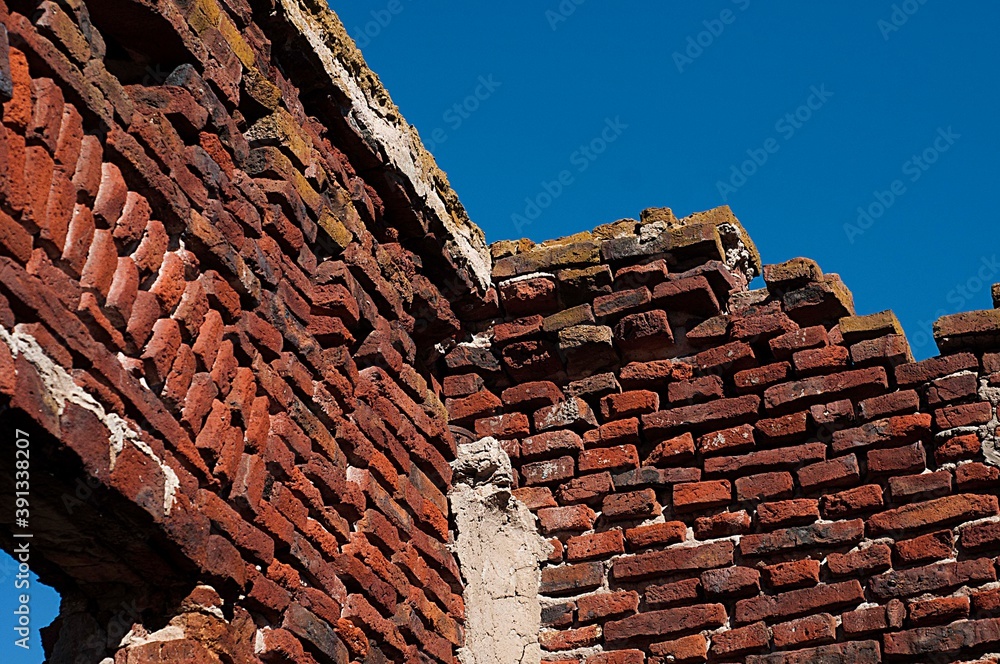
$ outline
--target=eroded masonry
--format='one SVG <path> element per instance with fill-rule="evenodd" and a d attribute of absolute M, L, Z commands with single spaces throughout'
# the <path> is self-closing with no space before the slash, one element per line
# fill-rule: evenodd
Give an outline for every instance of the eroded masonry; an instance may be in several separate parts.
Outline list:
<path fill-rule="evenodd" d="M 48 659 L 56 663 L 348 663 L 413 662 L 611 664 L 738 662 L 757 664 L 996 661 L 1000 645 L 1000 448 L 1000 309 L 952 315 L 934 325 L 941 356 L 916 363 L 892 312 L 857 315 L 846 285 L 805 258 L 763 267 L 756 247 L 728 207 L 678 218 L 666 207 L 547 243 L 486 241 L 331 12 L 319 0 L 0 0 L 0 496 L 0 544 L 10 552 L 30 528 L 33 568 L 62 595 L 61 614 L 42 634 Z M 31 438 L 30 526 L 14 522 L 15 437 Z M 747 288 L 762 273 L 766 288 Z"/>

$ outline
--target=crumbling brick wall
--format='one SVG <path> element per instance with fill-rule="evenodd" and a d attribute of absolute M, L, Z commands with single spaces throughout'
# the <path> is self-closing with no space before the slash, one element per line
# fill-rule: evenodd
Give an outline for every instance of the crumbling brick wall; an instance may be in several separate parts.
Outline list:
<path fill-rule="evenodd" d="M 11 550 L 18 532 L 32 531 L 32 566 L 63 595 L 60 617 L 43 635 L 52 662 L 384 662 L 409 661 L 630 663 L 970 661 L 1000 650 L 997 407 L 1000 397 L 1000 314 L 995 310 L 946 316 L 934 328 L 942 356 L 916 363 L 891 312 L 857 317 L 847 287 L 807 259 L 764 267 L 746 231 L 726 207 L 678 219 L 665 207 L 554 242 L 486 242 L 332 14 L 317 0 L 0 0 L 0 436 L 26 431 L 32 442 L 31 524 L 13 524 L 14 455 L 0 458 L 0 544 Z M 747 287 L 762 272 L 766 288 Z"/>
<path fill-rule="evenodd" d="M 489 260 L 480 230 L 469 224 L 446 182 L 323 5 L 293 2 L 20 2 L 0 3 L 0 325 L 0 371 L 7 410 L 4 430 L 27 429 L 34 441 L 33 567 L 63 594 L 62 614 L 44 636 L 51 661 L 248 662 L 449 661 L 463 639 L 462 583 L 449 540 L 448 503 L 455 446 L 430 366 L 436 343 L 460 330 L 455 312 L 481 307 Z M 4 455 L 4 546 L 13 547 L 13 455 Z"/>
<path fill-rule="evenodd" d="M 493 274 L 504 316 L 469 330 L 475 335 L 448 352 L 443 386 L 451 422 L 499 440 L 513 462 L 521 486 L 512 492 L 534 512 L 553 549 L 541 571 L 542 629 L 538 637 L 547 661 L 563 664 L 639 664 L 646 662 L 743 662 L 758 664 L 970 661 L 1000 649 L 996 556 L 1000 548 L 996 438 L 998 391 L 997 310 L 947 316 L 934 326 L 942 356 L 916 363 L 892 312 L 857 317 L 849 292 L 836 275 L 824 275 L 814 262 L 803 259 L 763 267 L 766 289 L 746 290 L 761 267 L 754 248 L 726 207 L 677 221 L 666 208 L 543 245 L 508 242 L 495 243 Z"/>

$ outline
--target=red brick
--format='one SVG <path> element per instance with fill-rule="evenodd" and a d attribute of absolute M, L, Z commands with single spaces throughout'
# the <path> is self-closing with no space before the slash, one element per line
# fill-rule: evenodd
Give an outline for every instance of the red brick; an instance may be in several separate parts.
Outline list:
<path fill-rule="evenodd" d="M 581 597 L 577 600 L 577 609 L 578 620 L 583 623 L 609 617 L 635 613 L 638 609 L 639 597 L 635 591 L 623 591 L 621 592 L 610 592 L 594 594 Z"/>
<path fill-rule="evenodd" d="M 541 582 L 539 588 L 539 592 L 546 595 L 574 595 L 598 588 L 602 585 L 604 578 L 603 567 L 601 563 L 594 562 L 543 568 L 541 572 Z"/>
<path fill-rule="evenodd" d="M 639 353 L 645 351 L 657 351 L 670 346 L 674 343 L 673 335 L 666 312 L 662 310 L 654 310 L 624 316 L 614 327 L 614 337 L 618 346 L 627 353 Z"/>
<path fill-rule="evenodd" d="M 564 396 L 557 386 L 550 381 L 536 381 L 521 384 L 504 390 L 501 395 L 502 401 L 508 408 L 527 411 L 534 411 L 543 407 L 552 405 L 563 400 Z"/>
<path fill-rule="evenodd" d="M 909 615 L 911 623 L 918 626 L 948 623 L 968 617 L 970 608 L 970 598 L 965 596 L 947 597 L 913 601 L 909 602 Z"/>
<path fill-rule="evenodd" d="M 766 409 L 781 409 L 805 405 L 847 397 L 858 398 L 867 398 L 883 391 L 889 386 L 884 367 L 873 367 L 814 377 L 770 387 L 764 392 L 764 405 Z"/>
<path fill-rule="evenodd" d="M 610 473 L 602 472 L 573 479 L 566 483 L 559 486 L 557 490 L 557 495 L 561 503 L 568 504 L 596 501 L 614 490 Z"/>
<path fill-rule="evenodd" d="M 895 550 L 897 558 L 904 564 L 924 563 L 949 558 L 953 556 L 953 533 L 949 530 L 944 530 L 901 541 L 895 543 Z"/>
<path fill-rule="evenodd" d="M 998 480 L 1000 480 L 1000 469 L 975 462 L 960 465 L 955 471 L 955 481 L 959 489 L 965 490 L 990 486 Z"/>
<path fill-rule="evenodd" d="M 925 413 L 917 413 L 910 415 L 903 415 L 867 423 L 857 428 L 834 432 L 832 446 L 835 453 L 851 450 L 856 448 L 876 446 L 884 448 L 914 443 L 926 438 L 930 432 L 930 416 Z"/>
<path fill-rule="evenodd" d="M 856 543 L 861 540 L 864 533 L 863 521 L 858 520 L 828 523 L 821 523 L 784 529 L 762 534 L 745 535 L 739 542 L 740 552 L 745 556 L 761 556 L 780 551 L 812 547 L 837 547 Z"/>
<path fill-rule="evenodd" d="M 749 532 L 751 525 L 750 515 L 744 510 L 734 512 L 723 512 L 715 515 L 696 518 L 694 528 L 695 538 L 701 540 L 732 536 Z"/>
<path fill-rule="evenodd" d="M 810 493 L 820 490 L 824 491 L 836 487 L 849 486 L 856 483 L 860 480 L 860 471 L 855 454 L 846 456 L 805 466 L 797 471 L 799 483 L 804 491 Z"/>
<path fill-rule="evenodd" d="M 530 433 L 530 424 L 527 416 L 521 413 L 506 413 L 475 420 L 474 427 L 477 437 L 485 437 L 489 436 L 501 439 L 519 438 Z"/>
<path fill-rule="evenodd" d="M 727 505 L 732 499 L 732 486 L 728 480 L 718 480 L 714 481 L 679 484 L 673 486 L 673 506 L 676 512 L 685 512 Z"/>
<path fill-rule="evenodd" d="M 744 455 L 735 456 L 713 457 L 704 460 L 704 470 L 706 474 L 730 474 L 739 473 L 743 474 L 779 468 L 785 468 L 806 462 L 819 461 L 826 458 L 827 445 L 821 443 L 808 443 L 798 446 L 755 451 Z"/>
<path fill-rule="evenodd" d="M 819 582 L 820 568 L 820 561 L 807 558 L 806 559 L 796 560 L 780 563 L 763 567 L 765 582 L 775 589 L 789 589 L 813 586 Z"/>
<path fill-rule="evenodd" d="M 552 495 L 552 491 L 548 488 L 542 487 L 522 487 L 512 491 L 515 498 L 525 504 L 529 509 L 534 510 L 544 507 L 556 507 L 557 505 Z"/>
<path fill-rule="evenodd" d="M 808 430 L 808 410 L 772 418 L 763 418 L 757 421 L 755 427 L 761 438 L 771 444 L 803 438 Z"/>
<path fill-rule="evenodd" d="M 622 367 L 619 378 L 623 386 L 629 389 L 643 389 L 661 387 L 672 381 L 689 379 L 692 375 L 692 366 L 676 360 L 656 360 L 647 362 L 633 362 Z"/>
<path fill-rule="evenodd" d="M 972 353 L 959 353 L 952 355 L 932 358 L 918 362 L 901 365 L 895 368 L 896 380 L 901 387 L 909 387 L 927 383 L 935 379 L 964 370 L 978 370 L 978 361 Z"/>
<path fill-rule="evenodd" d="M 795 646 L 814 645 L 835 641 L 837 624 L 835 618 L 826 612 L 787 622 L 774 625 L 772 629 L 775 648 L 786 648 Z"/>
<path fill-rule="evenodd" d="M 756 395 L 745 395 L 745 396 L 726 399 L 719 399 L 705 403 L 660 411 L 641 416 L 645 436 L 663 438 L 679 428 L 686 427 L 712 428 L 722 424 L 739 424 L 749 420 L 757 411 L 760 400 Z"/>
<path fill-rule="evenodd" d="M 570 650 L 594 645 L 599 642 L 601 635 L 601 630 L 599 626 L 593 625 L 586 627 L 556 631 L 542 631 L 538 637 L 539 644 L 543 650 L 554 651 Z"/>
<path fill-rule="evenodd" d="M 969 403 L 958 406 L 949 406 L 934 411 L 934 425 L 939 429 L 950 429 L 954 427 L 964 427 L 988 423 L 993 417 L 993 406 L 985 401 L 981 401 L 977 403 Z"/>
<path fill-rule="evenodd" d="M 795 525 L 802 525 L 813 522 L 819 518 L 818 499 L 794 499 L 760 504 L 757 507 L 757 515 L 760 525 L 765 528 L 779 527 Z"/>
<path fill-rule="evenodd" d="M 859 414 L 863 420 L 870 420 L 895 415 L 912 413 L 918 410 L 920 405 L 919 396 L 915 390 L 903 390 L 865 399 L 859 405 Z"/>
<path fill-rule="evenodd" d="M 600 405 L 602 418 L 606 421 L 620 419 L 637 416 L 656 411 L 659 407 L 659 397 L 657 393 L 646 390 L 637 390 L 604 396 L 601 400 Z"/>
<path fill-rule="evenodd" d="M 683 522 L 673 521 L 669 522 L 639 526 L 626 529 L 625 536 L 631 550 L 635 550 L 658 544 L 672 544 L 684 541 L 686 534 L 686 527 Z"/>
<path fill-rule="evenodd" d="M 634 445 L 623 445 L 611 447 L 583 450 L 579 455 L 579 472 L 603 471 L 618 471 L 638 467 L 639 463 L 638 455 Z"/>
<path fill-rule="evenodd" d="M 666 466 L 678 464 L 691 458 L 695 452 L 695 445 L 693 437 L 689 431 L 678 436 L 664 440 L 657 444 L 643 462 L 643 466 Z"/>
<path fill-rule="evenodd" d="M 616 642 L 645 637 L 661 637 L 693 631 L 721 627 L 726 623 L 727 615 L 724 605 L 719 604 L 706 604 L 687 607 L 644 612 L 621 620 L 608 622 L 604 627 L 604 637 L 609 642 Z"/>
<path fill-rule="evenodd" d="M 788 377 L 791 367 L 788 362 L 778 362 L 759 367 L 755 367 L 736 372 L 733 379 L 738 393 L 744 393 L 758 391 L 784 380 Z"/>
<path fill-rule="evenodd" d="M 592 429 L 584 433 L 583 438 L 585 447 L 602 447 L 623 444 L 635 444 L 639 442 L 639 418 L 629 418 L 624 420 L 619 420 L 603 424 L 596 429 Z"/>
<path fill-rule="evenodd" d="M 597 515 L 591 509 L 584 505 L 576 505 L 572 506 L 545 508 L 539 510 L 537 514 L 543 533 L 550 533 L 564 531 L 584 531 L 592 529 Z"/>
<path fill-rule="evenodd" d="M 624 536 L 621 530 L 615 529 L 608 531 L 572 537 L 567 541 L 567 560 L 574 562 L 595 558 L 610 557 L 616 554 L 624 553 L 625 549 L 624 542 Z"/>
<path fill-rule="evenodd" d="M 880 632 L 889 628 L 886 607 L 880 606 L 859 609 L 841 614 L 841 624 L 845 634 L 850 636 L 875 632 Z"/>
<path fill-rule="evenodd" d="M 952 480 L 950 471 L 939 471 L 932 473 L 890 477 L 888 481 L 893 500 L 898 503 L 915 500 L 923 500 L 949 494 L 951 490 Z"/>
<path fill-rule="evenodd" d="M 934 453 L 935 461 L 938 465 L 955 462 L 974 457 L 980 453 L 981 445 L 978 434 L 969 434 L 952 437 L 943 442 L 938 443 Z"/>
<path fill-rule="evenodd" d="M 938 653 L 955 655 L 964 650 L 1000 643 L 1000 619 L 985 619 L 963 622 L 945 626 L 920 628 L 884 635 L 884 655 L 891 657 L 921 657 Z"/>
<path fill-rule="evenodd" d="M 707 401 L 713 398 L 723 398 L 723 383 L 721 377 L 714 375 L 709 375 L 688 380 L 670 383 L 667 392 L 667 398 L 671 405 L 685 403 L 689 404 Z"/>
<path fill-rule="evenodd" d="M 700 597 L 701 582 L 700 578 L 694 578 L 663 584 L 645 586 L 645 599 L 648 605 L 654 607 L 661 607 L 684 603 L 690 600 L 694 600 Z"/>
<path fill-rule="evenodd" d="M 968 550 L 975 551 L 989 548 L 994 549 L 1000 547 L 1000 522 L 986 522 L 963 527 L 960 534 L 960 543 L 963 548 Z"/>
<path fill-rule="evenodd" d="M 568 455 L 554 459 L 525 464 L 521 468 L 521 474 L 528 486 L 559 482 L 573 477 L 575 463 L 573 458 Z"/>
<path fill-rule="evenodd" d="M 827 559 L 827 566 L 832 575 L 839 576 L 865 576 L 885 570 L 891 566 L 891 549 L 885 544 L 874 544 L 866 548 L 855 550 L 845 554 L 835 553 L 830 553 Z"/>
<path fill-rule="evenodd" d="M 992 589 L 975 592 L 971 595 L 972 608 L 975 613 L 979 615 L 983 615 L 996 614 L 1000 609 L 1000 588 L 992 588 Z"/>
<path fill-rule="evenodd" d="M 706 637 L 700 634 L 695 634 L 678 639 L 653 643 L 650 647 L 650 653 L 662 657 L 667 662 L 675 662 L 679 664 L 696 664 L 707 660 L 708 643 Z"/>
<path fill-rule="evenodd" d="M 737 500 L 742 501 L 757 501 L 790 498 L 793 491 L 793 482 L 791 474 L 787 472 L 769 472 L 735 479 L 735 484 Z"/>
<path fill-rule="evenodd" d="M 519 318 L 493 326 L 493 341 L 497 346 L 541 332 L 543 320 L 543 316 L 537 314 Z"/>
<path fill-rule="evenodd" d="M 827 346 L 829 342 L 827 332 L 824 326 L 818 325 L 790 331 L 771 339 L 769 343 L 772 352 L 777 359 L 789 359 L 794 352 L 812 348 L 819 348 Z"/>
<path fill-rule="evenodd" d="M 868 451 L 867 456 L 869 474 L 886 474 L 914 473 L 924 470 L 926 466 L 926 454 L 922 444 L 919 441 L 910 445 L 892 449 L 875 449 Z"/>
<path fill-rule="evenodd" d="M 719 305 L 710 284 L 705 276 L 697 275 L 679 278 L 674 277 L 669 281 L 658 284 L 653 291 L 653 299 L 670 311 L 681 311 L 695 313 L 705 317 L 711 316 L 719 313 Z"/>
<path fill-rule="evenodd" d="M 700 576 L 704 592 L 709 596 L 739 596 L 756 595 L 760 590 L 760 574 L 756 569 L 745 567 L 731 567 L 723 569 L 717 569 L 704 571 Z"/>
<path fill-rule="evenodd" d="M 853 403 L 849 400 L 842 400 L 824 404 L 818 404 L 810 407 L 809 413 L 815 423 L 819 425 L 837 425 L 848 422 L 854 419 L 854 408 Z"/>
<path fill-rule="evenodd" d="M 751 346 L 746 343 L 737 341 L 723 345 L 698 353 L 694 358 L 694 367 L 703 372 L 722 373 L 737 372 L 755 365 L 755 355 Z"/>
<path fill-rule="evenodd" d="M 534 426 L 537 431 L 543 431 L 556 428 L 571 428 L 577 430 L 584 430 L 598 425 L 589 405 L 582 399 L 578 397 L 572 397 L 565 401 L 539 409 L 533 415 Z"/>
<path fill-rule="evenodd" d="M 826 645 L 786 652 L 775 653 L 768 655 L 752 655 L 747 657 L 746 664 L 810 664 L 822 662 L 833 664 L 880 664 L 882 660 L 878 641 L 857 641 Z"/>
<path fill-rule="evenodd" d="M 977 395 L 979 385 L 977 376 L 973 373 L 964 373 L 936 379 L 926 387 L 926 399 L 928 404 L 932 406 L 948 403 Z"/>
<path fill-rule="evenodd" d="M 872 578 L 869 585 L 871 594 L 875 600 L 883 601 L 892 598 L 903 598 L 932 592 L 936 593 L 965 584 L 977 584 L 996 580 L 996 571 L 990 559 L 983 559 L 936 563 L 922 567 L 903 570 L 893 570 Z"/>
<path fill-rule="evenodd" d="M 629 649 L 596 654 L 588 657 L 585 664 L 643 664 L 645 661 L 645 656 L 643 652 L 639 650 Z"/>
<path fill-rule="evenodd" d="M 534 314 L 545 314 L 558 308 L 555 281 L 546 277 L 536 277 L 527 279 L 521 279 L 504 283 L 499 286 L 500 299 L 508 315 L 513 317 Z"/>
<path fill-rule="evenodd" d="M 997 496 L 984 496 L 972 494 L 959 494 L 904 506 L 874 515 L 867 521 L 867 528 L 872 535 L 879 536 L 901 534 L 921 529 L 953 524 L 999 514 Z"/>
<path fill-rule="evenodd" d="M 613 494 L 605 497 L 602 504 L 602 517 L 609 520 L 626 519 L 652 518 L 661 514 L 661 507 L 657 501 L 655 491 L 648 489 L 624 493 Z"/>
<path fill-rule="evenodd" d="M 717 657 L 735 657 L 767 649 L 770 642 L 770 634 L 764 622 L 758 622 L 747 626 L 723 631 L 713 634 L 711 652 Z"/>
<path fill-rule="evenodd" d="M 827 346 L 820 348 L 801 350 L 793 354 L 792 358 L 797 374 L 801 376 L 806 376 L 833 371 L 847 366 L 848 350 L 841 346 Z"/>
<path fill-rule="evenodd" d="M 728 540 L 696 546 L 678 547 L 630 556 L 619 557 L 613 562 L 612 571 L 615 580 L 624 581 L 663 574 L 670 574 L 688 570 L 702 570 L 731 565 L 733 561 L 733 543 Z"/>
<path fill-rule="evenodd" d="M 567 430 L 545 432 L 522 439 L 520 449 L 522 458 L 529 460 L 552 457 L 568 453 L 574 453 L 583 449 L 583 441 L 577 433 Z"/>
<path fill-rule="evenodd" d="M 821 510 L 825 518 L 835 519 L 876 510 L 883 506 L 882 488 L 878 485 L 864 485 L 836 493 L 821 496 Z"/>
<path fill-rule="evenodd" d="M 745 424 L 736 427 L 725 429 L 698 437 L 697 445 L 698 449 L 703 455 L 710 455 L 724 452 L 729 453 L 741 451 L 754 447 L 755 443 L 752 425 Z"/>
<path fill-rule="evenodd" d="M 864 601 L 864 592 L 860 583 L 856 579 L 839 583 L 819 585 L 812 587 L 789 591 L 771 596 L 762 596 L 740 600 L 736 603 L 734 616 L 736 623 L 743 624 L 778 618 L 787 618 L 805 614 L 820 612 L 858 604 Z"/>
<path fill-rule="evenodd" d="M 650 290 L 644 287 L 622 291 L 596 297 L 593 301 L 593 311 L 596 316 L 611 316 L 635 309 L 651 302 Z"/>

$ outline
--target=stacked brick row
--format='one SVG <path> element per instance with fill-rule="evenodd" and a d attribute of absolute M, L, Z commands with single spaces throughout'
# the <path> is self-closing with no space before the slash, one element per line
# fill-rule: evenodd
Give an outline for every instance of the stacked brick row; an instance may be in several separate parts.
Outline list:
<path fill-rule="evenodd" d="M 967 661 L 1000 649 L 998 458 L 995 434 L 1000 377 L 997 310 L 944 317 L 934 330 L 944 356 L 916 363 L 892 312 L 857 317 L 850 294 L 839 280 L 804 258 L 763 268 L 766 289 L 745 289 L 758 268 L 752 251 L 715 242 L 738 226 L 726 208 L 677 221 L 664 209 L 558 242 L 494 244 L 494 275 L 504 316 L 449 351 L 444 386 L 451 422 L 500 441 L 520 473 L 516 496 L 530 507 L 553 551 L 541 570 L 542 647 L 552 664 L 629 664 L 706 661 L 763 664 Z"/>
<path fill-rule="evenodd" d="M 461 579 L 448 543 L 448 491 L 455 445 L 430 376 L 417 356 L 432 329 L 458 329 L 447 302 L 420 270 L 421 258 L 405 248 L 384 219 L 388 208 L 302 103 L 295 85 L 270 58 L 271 45 L 255 21 L 255 9 L 240 0 L 153 3 L 11 2 L 0 7 L 0 312 L 6 344 L 0 344 L 1 388 L 13 407 L 30 415 L 80 460 L 87 473 L 146 511 L 165 541 L 164 559 L 184 562 L 154 578 L 151 560 L 123 558 L 142 603 L 144 583 L 157 584 L 161 603 L 140 605 L 134 623 L 165 624 L 178 604 L 209 607 L 181 623 L 184 638 L 132 639 L 127 661 L 334 662 L 449 661 L 463 640 Z M 60 592 L 83 601 L 83 611 L 104 626 L 115 607 L 102 605 L 103 567 L 85 556 L 69 565 L 39 538 L 39 572 L 47 555 L 62 562 Z M 64 614 L 65 640 L 55 628 L 46 637 L 50 654 L 113 656 L 119 643 L 85 641 Z M 62 376 L 75 400 L 54 404 L 45 387 Z M 13 343 L 14 338 L 39 346 L 53 366 L 42 367 Z M 111 419 L 135 435 L 115 449 Z M 114 550 L 114 524 L 106 532 L 87 533 Z M 169 593 L 190 590 L 190 581 L 205 583 L 187 600 Z M 414 317 L 434 301 L 434 317 Z"/>

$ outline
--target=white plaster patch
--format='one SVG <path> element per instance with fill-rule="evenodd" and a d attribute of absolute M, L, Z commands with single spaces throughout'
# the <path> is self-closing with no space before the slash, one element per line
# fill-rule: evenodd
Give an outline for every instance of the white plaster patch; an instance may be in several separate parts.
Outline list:
<path fill-rule="evenodd" d="M 61 366 L 47 356 L 35 338 L 22 330 L 16 329 L 12 332 L 0 325 L 0 337 L 7 345 L 15 357 L 22 356 L 34 366 L 45 388 L 48 397 L 56 406 L 58 415 L 62 416 L 67 404 L 72 403 L 92 413 L 100 419 L 110 432 L 109 447 L 109 468 L 114 469 L 117 457 L 128 443 L 153 460 L 161 469 L 164 478 L 163 515 L 169 514 L 176 498 L 179 480 L 176 474 L 141 438 L 139 432 L 131 427 L 128 422 L 116 414 L 106 412 L 101 404 L 75 382 L 71 375 Z"/>
<path fill-rule="evenodd" d="M 459 446 L 458 458 L 451 464 L 455 471 L 455 483 L 449 498 L 457 529 L 457 536 L 452 546 L 457 556 L 465 585 L 464 596 L 466 611 L 465 646 L 457 653 L 462 664 L 539 664 L 542 655 L 538 640 L 541 622 L 541 608 L 539 596 L 540 562 L 547 558 L 552 547 L 537 532 L 535 518 L 527 507 L 511 495 L 513 475 L 510 460 L 496 439 L 491 437 Z"/>

